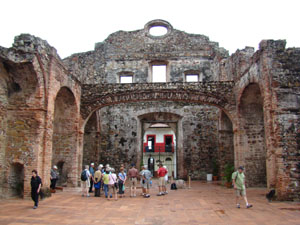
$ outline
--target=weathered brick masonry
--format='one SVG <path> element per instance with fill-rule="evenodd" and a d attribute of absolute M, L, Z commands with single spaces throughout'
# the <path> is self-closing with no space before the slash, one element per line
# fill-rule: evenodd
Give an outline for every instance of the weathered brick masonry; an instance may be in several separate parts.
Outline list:
<path fill-rule="evenodd" d="M 37 169 L 43 180 L 45 190 L 49 187 L 50 167 L 57 164 L 61 173 L 60 185 L 79 186 L 79 174 L 83 165 L 91 162 L 112 164 L 116 168 L 123 162 L 127 167 L 132 161 L 140 165 L 142 153 L 142 137 L 145 123 L 164 122 L 168 124 L 176 131 L 178 165 L 177 168 L 178 176 L 184 178 L 190 173 L 194 179 L 205 179 L 206 173 L 211 173 L 213 169 L 213 160 L 217 162 L 221 175 L 226 164 L 245 165 L 249 186 L 265 186 L 276 189 L 277 198 L 281 200 L 300 200 L 300 134 L 300 98 L 300 50 L 296 48 L 292 49 L 285 49 L 285 41 L 264 40 L 260 44 L 259 50 L 255 52 L 253 48 L 248 47 L 229 56 L 228 52 L 202 35 L 189 34 L 175 29 L 166 21 L 154 20 L 145 25 L 144 29 L 129 32 L 121 31 L 112 34 L 103 42 L 96 44 L 93 51 L 75 54 L 63 60 L 59 58 L 55 49 L 39 38 L 25 34 L 18 36 L 11 48 L 0 48 L 0 196 L 22 195 L 28 196 L 30 190 L 29 183 L 32 169 Z M 152 65 L 162 65 L 167 67 L 166 83 L 152 83 Z M 166 26 L 167 34 L 163 36 L 152 36 L 149 31 L 153 26 Z M 119 84 L 120 76 L 125 74 L 133 77 L 133 84 Z M 187 74 L 199 74 L 200 82 L 190 83 L 185 81 Z"/>

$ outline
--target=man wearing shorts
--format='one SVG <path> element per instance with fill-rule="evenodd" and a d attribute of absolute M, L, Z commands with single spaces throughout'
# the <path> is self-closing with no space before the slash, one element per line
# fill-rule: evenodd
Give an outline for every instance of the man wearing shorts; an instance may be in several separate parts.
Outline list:
<path fill-rule="evenodd" d="M 151 171 L 148 170 L 147 165 L 144 165 L 142 170 L 140 174 L 141 176 L 141 184 L 143 192 L 142 194 L 145 198 L 149 198 L 150 196 L 149 191 L 150 187 L 150 183 L 152 176 L 152 175 Z"/>
<path fill-rule="evenodd" d="M 135 164 L 131 164 L 131 167 L 128 172 L 128 176 L 130 181 L 130 197 L 136 197 L 136 188 L 137 184 L 138 170 L 135 168 Z"/>
<path fill-rule="evenodd" d="M 159 192 L 158 196 L 161 196 L 167 194 L 166 187 L 165 175 L 167 174 L 167 170 L 164 168 L 162 164 L 159 164 L 159 168 L 157 172 L 159 179 Z"/>
<path fill-rule="evenodd" d="M 240 208 L 239 199 L 239 198 L 241 195 L 244 199 L 246 204 L 246 208 L 251 208 L 252 206 L 252 205 L 248 203 L 246 195 L 245 177 L 244 172 L 243 174 L 244 168 L 241 166 L 240 166 L 237 171 L 232 174 L 232 180 L 234 187 L 234 188 L 236 192 L 236 202 L 237 208 Z"/>
<path fill-rule="evenodd" d="M 86 173 L 87 180 L 85 181 L 81 181 L 82 192 L 82 196 L 83 198 L 86 193 L 86 197 L 90 197 L 89 193 L 90 183 L 91 175 L 89 171 L 89 167 L 87 164 L 85 167 L 85 170 L 84 170 Z"/>

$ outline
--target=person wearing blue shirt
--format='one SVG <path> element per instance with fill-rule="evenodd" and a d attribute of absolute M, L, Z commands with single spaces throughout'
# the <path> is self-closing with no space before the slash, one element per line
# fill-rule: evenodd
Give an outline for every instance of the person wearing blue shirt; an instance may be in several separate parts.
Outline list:
<path fill-rule="evenodd" d="M 124 167 L 121 167 L 120 169 L 120 173 L 118 174 L 119 182 L 118 181 L 119 188 L 119 192 L 120 198 L 124 197 L 125 185 L 125 184 L 127 177 L 125 172 L 124 171 Z"/>
<path fill-rule="evenodd" d="M 94 163 L 91 163 L 89 170 L 89 171 L 91 175 L 90 184 L 89 193 L 92 193 L 93 191 L 94 177 L 95 172 L 94 169 Z"/>

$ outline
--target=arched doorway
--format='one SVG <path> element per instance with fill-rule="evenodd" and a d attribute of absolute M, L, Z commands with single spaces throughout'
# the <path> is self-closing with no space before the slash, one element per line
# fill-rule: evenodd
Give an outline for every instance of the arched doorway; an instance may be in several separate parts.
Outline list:
<path fill-rule="evenodd" d="M 215 176 L 219 176 L 224 170 L 226 164 L 231 165 L 229 166 L 234 166 L 235 159 L 234 158 L 234 154 L 233 127 L 232 123 L 229 117 L 223 112 L 225 111 L 220 111 L 219 123 L 218 130 L 218 159 L 218 163 L 213 166 L 217 166 L 218 167 L 213 169 L 218 172 L 213 172 L 215 173 L 220 173 L 218 174 L 214 174 Z"/>
<path fill-rule="evenodd" d="M 9 195 L 12 196 L 14 196 L 23 197 L 24 193 L 24 167 L 22 164 L 18 163 L 13 163 L 12 165 L 11 163 L 8 179 L 9 191 Z"/>
<path fill-rule="evenodd" d="M 174 113 L 168 112 L 153 112 L 149 113 L 146 113 L 138 116 L 140 128 L 138 131 L 138 136 L 141 140 L 141 145 L 139 153 L 139 161 L 141 161 L 141 164 L 148 165 L 150 171 L 155 175 L 158 168 L 159 163 L 162 163 L 165 167 L 166 165 L 169 172 L 169 176 L 173 176 L 174 178 L 183 177 L 185 173 L 184 168 L 183 142 L 182 121 L 182 116 Z"/>
<path fill-rule="evenodd" d="M 99 111 L 95 111 L 91 116 L 86 124 L 84 131 L 83 155 L 83 161 L 82 166 L 89 165 L 93 162 L 97 165 L 99 164 L 99 153 L 100 133 L 100 124 L 99 117 L 98 115 Z"/>
<path fill-rule="evenodd" d="M 177 162 L 176 164 L 177 158 L 177 151 L 176 145 L 177 141 L 176 138 L 177 122 L 173 121 L 173 127 L 170 122 L 167 124 L 161 122 L 156 124 L 155 121 L 147 123 L 148 122 L 143 121 L 143 127 L 144 133 L 143 138 L 143 142 L 142 159 L 143 165 L 148 165 L 149 170 L 150 170 L 154 176 L 159 167 L 157 166 L 161 163 L 166 166 L 169 172 L 169 176 L 174 176 L 172 177 L 177 178 Z"/>
<path fill-rule="evenodd" d="M 7 60 L 0 60 L 0 144 L 0 188 L 5 196 L 6 193 L 13 196 L 23 196 L 23 191 L 25 188 L 25 194 L 30 188 L 30 176 L 24 176 L 24 170 L 23 165 L 14 162 L 26 162 L 25 173 L 30 173 L 32 168 L 36 167 L 39 155 L 35 153 L 40 146 L 37 141 L 42 129 L 42 118 L 45 110 L 40 103 L 44 100 L 39 88 L 39 80 L 32 64 L 26 63 L 18 63 Z"/>
<path fill-rule="evenodd" d="M 55 101 L 54 116 L 53 124 L 52 165 L 57 165 L 61 173 L 58 181 L 58 185 L 68 186 L 66 185 L 76 186 L 78 178 L 74 176 L 77 166 L 76 164 L 77 160 L 77 129 L 78 125 L 77 112 L 77 108 L 75 98 L 72 92 L 67 88 L 63 86 L 58 93 Z"/>
<path fill-rule="evenodd" d="M 266 164 L 266 151 L 265 136 L 264 123 L 263 100 L 259 85 L 255 83 L 250 83 L 245 89 L 241 97 L 239 108 L 240 119 L 241 139 L 242 148 L 240 153 L 242 156 L 247 175 L 247 179 L 250 186 L 261 186 L 265 187 L 267 183 Z"/>

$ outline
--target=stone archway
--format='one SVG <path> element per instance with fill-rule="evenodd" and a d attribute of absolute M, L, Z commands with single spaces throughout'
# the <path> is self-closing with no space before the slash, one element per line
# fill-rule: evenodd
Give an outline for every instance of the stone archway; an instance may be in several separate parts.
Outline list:
<path fill-rule="evenodd" d="M 41 136 L 42 119 L 45 113 L 41 103 L 43 98 L 39 88 L 39 80 L 33 65 L 25 62 L 17 63 L 1 58 L 0 73 L 0 140 L 1 144 L 0 151 L 0 186 L 2 186 L 2 194 L 16 195 L 23 196 L 22 191 L 27 195 L 30 189 L 30 176 L 26 176 L 21 179 L 22 181 L 18 187 L 14 186 L 14 182 L 9 181 L 9 174 L 14 174 L 14 171 L 22 171 L 23 174 L 30 174 L 32 168 L 37 168 L 37 164 L 39 155 L 33 153 L 39 150 L 40 145 L 38 136 Z M 17 168 L 19 168 L 15 162 L 21 162 L 23 170 Z M 16 192 L 17 189 L 21 191 Z"/>
<path fill-rule="evenodd" d="M 225 111 L 221 111 L 220 114 L 219 118 L 218 135 L 218 144 L 219 150 L 218 154 L 219 164 L 217 165 L 219 173 L 217 176 L 224 171 L 225 164 L 234 165 L 235 161 L 234 154 L 234 141 L 233 125 L 231 121 L 228 116 L 223 112 Z"/>
<path fill-rule="evenodd" d="M 239 151 L 236 156 L 238 158 L 241 165 L 245 166 L 248 180 L 250 186 L 261 186 L 265 187 L 267 183 L 266 164 L 266 149 L 265 138 L 264 121 L 263 102 L 263 98 L 260 89 L 259 85 L 255 83 L 250 83 L 244 90 L 242 95 L 240 99 L 239 109 L 240 133 L 240 147 Z"/>
<path fill-rule="evenodd" d="M 52 166 L 56 164 L 61 172 L 58 182 L 59 185 L 67 186 L 77 186 L 77 179 L 76 174 L 78 164 L 76 166 L 77 158 L 77 132 L 78 128 L 77 109 L 75 98 L 72 92 L 67 87 L 62 87 L 58 93 L 55 100 L 54 117 L 53 122 L 52 155 Z"/>
<path fill-rule="evenodd" d="M 183 143 L 182 116 L 177 114 L 168 112 L 153 112 L 149 113 L 146 113 L 138 116 L 138 118 L 140 129 L 138 129 L 138 133 L 140 149 L 137 154 L 138 154 L 138 163 L 148 164 L 148 160 L 153 157 L 154 163 L 153 172 L 157 169 L 159 161 L 165 165 L 165 166 L 169 167 L 170 175 L 176 178 L 179 177 L 184 177 L 183 160 L 184 160 L 182 147 Z M 171 135 L 174 142 L 170 152 L 166 150 L 164 144 L 165 135 Z M 155 135 L 155 145 L 152 150 L 145 148 L 145 142 L 147 146 L 147 140 L 148 136 Z M 171 164 L 165 159 L 170 158 Z M 156 126 L 160 127 L 160 129 L 154 127 Z"/>
<path fill-rule="evenodd" d="M 99 115 L 98 117 L 99 112 L 95 111 L 89 119 L 84 129 L 83 156 L 82 167 L 86 166 L 84 165 L 90 165 L 93 161 L 97 166 L 99 163 L 99 154 L 100 134 L 100 126 Z"/>

